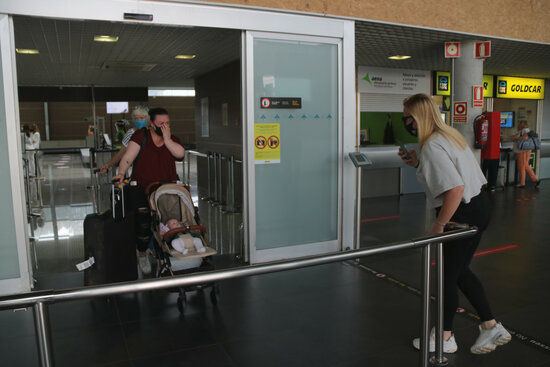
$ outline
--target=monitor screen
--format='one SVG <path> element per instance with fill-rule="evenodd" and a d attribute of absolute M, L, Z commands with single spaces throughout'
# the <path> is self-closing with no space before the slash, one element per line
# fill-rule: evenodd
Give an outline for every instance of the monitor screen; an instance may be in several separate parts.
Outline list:
<path fill-rule="evenodd" d="M 513 127 L 514 119 L 514 112 L 510 111 L 506 111 L 508 112 L 500 112 L 501 120 L 501 127 Z"/>
<path fill-rule="evenodd" d="M 107 114 L 128 113 L 128 102 L 106 102 L 106 106 Z"/>

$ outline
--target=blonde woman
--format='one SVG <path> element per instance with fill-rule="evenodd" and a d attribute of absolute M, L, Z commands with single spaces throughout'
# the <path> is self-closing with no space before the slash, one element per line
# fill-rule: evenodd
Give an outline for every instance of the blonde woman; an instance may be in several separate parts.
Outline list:
<path fill-rule="evenodd" d="M 526 180 L 526 173 L 535 184 L 537 188 L 540 184 L 540 180 L 536 176 L 529 164 L 529 160 L 531 155 L 531 150 L 520 150 L 517 145 L 519 141 L 522 141 L 528 139 L 528 134 L 530 131 L 526 120 L 520 120 L 518 126 L 518 132 L 511 138 L 514 142 L 514 150 L 516 154 L 516 158 L 517 168 L 519 173 L 520 179 L 520 183 L 515 186 L 521 188 L 525 188 Z"/>
<path fill-rule="evenodd" d="M 483 186 L 487 183 L 478 163 L 464 138 L 459 131 L 445 124 L 441 119 L 439 109 L 429 96 L 424 94 L 417 94 L 404 99 L 403 120 L 408 132 L 419 137 L 419 155 L 413 150 L 409 150 L 409 157 L 399 149 L 399 154 L 406 164 L 417 168 L 417 177 L 425 189 L 429 205 L 435 209 L 436 217 L 428 234 L 441 234 L 449 221 L 478 226 L 478 232 L 474 237 L 447 243 L 443 246 L 444 266 L 444 353 L 454 353 L 458 349 L 453 332 L 453 319 L 459 303 L 459 288 L 476 309 L 481 321 L 479 328 L 480 334 L 470 351 L 475 354 L 484 354 L 492 351 L 499 345 L 503 345 L 511 340 L 511 336 L 503 326 L 495 320 L 482 285 L 469 266 L 484 231 L 487 227 L 490 217 L 490 198 Z M 435 348 L 435 337 L 433 328 L 430 337 L 429 350 L 433 352 Z M 413 342 L 414 347 L 419 349 L 420 342 L 417 337 Z"/>

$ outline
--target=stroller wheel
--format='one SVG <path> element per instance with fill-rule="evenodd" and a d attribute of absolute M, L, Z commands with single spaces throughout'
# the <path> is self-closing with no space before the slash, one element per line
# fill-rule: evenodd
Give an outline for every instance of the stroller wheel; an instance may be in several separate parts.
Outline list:
<path fill-rule="evenodd" d="M 186 298 L 184 293 L 183 296 L 179 296 L 177 300 L 177 306 L 180 313 L 183 314 L 185 310 Z"/>
<path fill-rule="evenodd" d="M 210 298 L 213 305 L 217 305 L 217 298 L 216 289 L 214 285 L 210 293 Z"/>

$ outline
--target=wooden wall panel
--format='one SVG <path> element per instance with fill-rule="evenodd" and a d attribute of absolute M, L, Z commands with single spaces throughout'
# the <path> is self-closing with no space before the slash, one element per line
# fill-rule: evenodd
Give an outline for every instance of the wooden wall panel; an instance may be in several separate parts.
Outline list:
<path fill-rule="evenodd" d="M 163 107 L 169 112 L 171 125 L 172 134 L 176 136 L 185 144 L 194 143 L 195 139 L 195 124 L 194 120 L 195 112 L 195 97 L 149 97 L 149 108 L 159 107 Z"/>
<path fill-rule="evenodd" d="M 550 43 L 550 1 L 546 0 L 467 0 L 458 2 L 447 0 L 347 0 L 336 1 L 330 0 L 309 0 L 303 1 L 281 0 L 203 0 L 207 2 L 233 4 L 307 12 L 349 17 L 359 19 L 380 21 L 449 30 L 514 39 Z"/>
<path fill-rule="evenodd" d="M 50 131 L 50 140 L 62 140 L 85 139 L 89 125 L 93 115 L 91 102 L 48 102 Z M 194 114 L 195 112 L 194 97 L 163 97 L 159 98 L 150 98 L 149 107 L 165 107 L 170 114 L 172 125 L 172 132 L 184 143 L 193 143 L 195 134 Z M 44 102 L 19 102 L 21 125 L 27 124 L 38 123 L 42 138 L 45 139 Z M 115 122 L 120 119 L 131 120 L 131 114 L 106 114 L 106 102 L 96 102 L 96 116 L 105 118 L 105 128 L 107 132 L 116 132 Z M 143 104 L 140 102 L 129 102 L 130 112 L 135 106 Z"/>
<path fill-rule="evenodd" d="M 37 102 L 24 102 L 20 104 L 20 118 L 21 126 L 26 124 L 30 126 L 35 123 L 38 124 L 38 127 L 41 134 L 41 138 L 44 139 L 45 135 L 44 110 L 43 103 Z"/>

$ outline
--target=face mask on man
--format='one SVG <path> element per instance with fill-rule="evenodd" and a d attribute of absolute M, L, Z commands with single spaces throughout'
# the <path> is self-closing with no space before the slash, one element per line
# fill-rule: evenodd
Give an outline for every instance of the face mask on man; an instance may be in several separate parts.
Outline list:
<path fill-rule="evenodd" d="M 147 121 L 145 120 L 134 120 L 134 125 L 137 129 L 141 129 L 145 127 L 146 127 Z"/>

